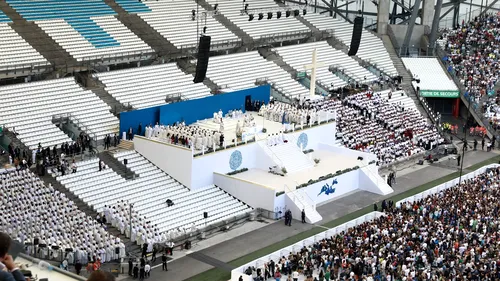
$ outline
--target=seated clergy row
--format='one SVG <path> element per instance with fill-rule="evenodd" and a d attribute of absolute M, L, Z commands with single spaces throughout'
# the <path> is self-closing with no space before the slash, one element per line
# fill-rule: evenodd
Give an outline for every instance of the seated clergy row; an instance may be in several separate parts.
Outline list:
<path fill-rule="evenodd" d="M 42 257 L 51 258 L 69 250 L 68 261 L 73 262 L 77 260 L 83 263 L 87 262 L 89 257 L 99 259 L 103 262 L 108 262 L 125 256 L 125 245 L 117 238 L 107 232 L 106 227 L 79 210 L 75 204 L 61 193 L 50 186 L 45 186 L 38 177 L 28 170 L 5 172 L 0 175 L 1 203 L 0 230 L 7 233 L 16 240 L 29 246 L 29 252 L 34 250 L 33 245 L 38 242 L 37 248 Z"/>

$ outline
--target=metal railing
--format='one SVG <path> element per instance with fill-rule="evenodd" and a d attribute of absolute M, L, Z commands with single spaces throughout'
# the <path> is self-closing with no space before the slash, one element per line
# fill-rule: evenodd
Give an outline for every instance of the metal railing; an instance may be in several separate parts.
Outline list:
<path fill-rule="evenodd" d="M 73 122 L 76 126 L 80 128 L 80 130 L 84 132 L 96 143 L 97 143 L 97 134 L 95 133 L 78 119 L 78 118 L 71 113 L 62 113 L 58 114 L 53 114 L 52 119 L 63 123 L 65 118 L 69 123 L 69 121 Z"/>

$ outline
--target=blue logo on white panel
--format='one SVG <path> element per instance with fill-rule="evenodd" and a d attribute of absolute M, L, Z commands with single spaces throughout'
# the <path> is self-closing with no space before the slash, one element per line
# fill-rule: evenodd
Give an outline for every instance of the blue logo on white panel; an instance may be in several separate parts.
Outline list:
<path fill-rule="evenodd" d="M 239 150 L 235 150 L 237 151 L 232 152 L 229 162 L 230 167 L 232 170 L 236 170 L 241 166 L 242 162 L 242 155 L 240 151 Z"/>
<path fill-rule="evenodd" d="M 301 133 L 298 138 L 297 141 L 297 145 L 300 149 L 301 146 L 304 150 L 307 147 L 308 143 L 308 135 L 305 133 Z"/>
<path fill-rule="evenodd" d="M 325 185 L 323 185 L 319 194 L 317 195 L 319 196 L 324 193 L 325 195 L 329 195 L 335 193 L 336 189 L 336 188 L 332 187 L 336 184 L 338 184 L 338 183 L 337 179 L 333 179 L 332 184 L 325 183 Z"/>

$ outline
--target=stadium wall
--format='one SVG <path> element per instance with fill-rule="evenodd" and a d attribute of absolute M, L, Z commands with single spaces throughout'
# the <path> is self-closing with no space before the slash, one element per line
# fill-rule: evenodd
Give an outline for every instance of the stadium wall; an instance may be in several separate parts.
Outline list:
<path fill-rule="evenodd" d="M 134 137 L 134 146 L 135 150 L 145 157 L 155 165 L 181 183 L 191 189 L 191 170 L 193 163 L 192 151 L 189 149 L 153 140 L 139 136 Z"/>
<path fill-rule="evenodd" d="M 251 96 L 252 100 L 258 100 L 263 101 L 267 104 L 269 102 L 271 89 L 269 85 L 265 85 L 257 87 L 229 93 L 214 95 L 208 97 L 163 105 L 121 113 L 120 116 L 120 132 L 126 132 L 131 126 L 137 135 L 137 130 L 140 123 L 142 123 L 142 132 L 139 132 L 140 136 L 144 134 L 145 126 L 149 124 L 153 125 L 157 123 L 164 124 L 170 124 L 180 121 L 185 121 L 186 124 L 191 124 L 197 121 L 213 117 L 213 113 L 222 110 L 225 114 L 230 110 L 242 108 L 240 109 L 245 110 L 245 100 L 246 96 Z"/>
<path fill-rule="evenodd" d="M 233 196 L 241 200 L 247 204 L 254 208 L 261 208 L 270 211 L 274 211 L 274 202 L 276 191 L 271 187 L 261 185 L 240 179 L 236 178 L 223 174 L 218 173 L 214 173 L 214 184 L 216 185 Z"/>
<path fill-rule="evenodd" d="M 233 171 L 245 168 L 249 169 L 253 168 L 266 170 L 274 164 L 270 158 L 263 152 L 261 146 L 256 142 L 255 142 L 203 155 L 193 158 L 191 181 L 191 188 L 196 189 L 205 187 L 214 183 L 214 173 L 226 174 Z M 238 198 L 244 200 L 244 198 Z"/>
<path fill-rule="evenodd" d="M 304 144 L 303 150 L 312 149 L 316 150 L 319 149 L 319 144 L 323 143 L 333 145 L 335 144 L 336 126 L 336 122 L 330 122 L 302 130 L 287 134 L 291 141 L 299 142 Z"/>

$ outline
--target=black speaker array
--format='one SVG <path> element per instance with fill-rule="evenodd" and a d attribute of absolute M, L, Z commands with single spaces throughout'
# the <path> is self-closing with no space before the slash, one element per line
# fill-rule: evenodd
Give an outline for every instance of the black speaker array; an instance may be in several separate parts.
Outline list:
<path fill-rule="evenodd" d="M 352 56 L 356 55 L 360 44 L 363 26 L 363 17 L 356 17 L 354 21 L 354 24 L 350 48 L 347 55 Z"/>
<path fill-rule="evenodd" d="M 200 38 L 198 52 L 197 61 L 196 72 L 195 77 L 193 81 L 195 83 L 202 83 L 205 78 L 207 70 L 209 58 L 210 47 L 211 37 L 209 36 L 201 36 Z"/>

